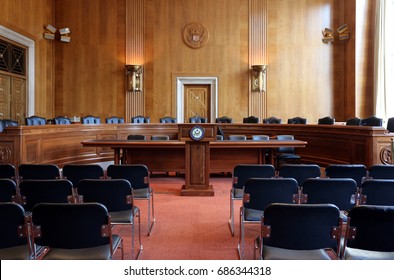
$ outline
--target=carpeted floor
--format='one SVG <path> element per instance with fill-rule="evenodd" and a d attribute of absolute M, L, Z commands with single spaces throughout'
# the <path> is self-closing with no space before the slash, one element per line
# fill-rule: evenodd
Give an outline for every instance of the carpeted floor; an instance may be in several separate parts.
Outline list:
<path fill-rule="evenodd" d="M 141 210 L 141 224 L 143 251 L 140 258 L 142 260 L 238 260 L 237 246 L 239 237 L 239 209 L 242 201 L 235 201 L 235 237 L 231 236 L 228 223 L 229 217 L 229 193 L 231 186 L 231 177 L 217 175 L 211 177 L 210 182 L 213 186 L 215 194 L 213 197 L 188 197 L 180 196 L 180 191 L 184 181 L 184 177 L 168 176 L 151 176 L 151 185 L 154 190 L 154 200 L 156 221 L 151 236 L 147 236 L 147 201 L 134 201 Z M 253 240 L 259 233 L 260 225 L 246 225 L 246 244 L 245 259 L 253 259 Z M 113 230 L 124 237 L 125 247 L 125 259 L 132 259 L 131 250 L 131 235 L 129 226 L 118 226 Z M 138 238 L 136 234 L 135 248 L 137 249 Z M 120 254 L 117 253 L 115 259 L 120 259 Z"/>

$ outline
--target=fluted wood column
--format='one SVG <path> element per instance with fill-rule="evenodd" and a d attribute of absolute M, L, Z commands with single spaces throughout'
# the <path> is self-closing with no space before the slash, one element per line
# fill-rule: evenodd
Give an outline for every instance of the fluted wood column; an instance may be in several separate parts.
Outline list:
<path fill-rule="evenodd" d="M 137 65 L 142 65 L 144 70 L 144 59 L 145 55 L 144 50 L 145 49 L 144 42 L 145 20 L 145 0 L 126 0 L 126 64 Z M 142 83 L 142 92 L 136 92 L 126 91 L 126 121 L 130 121 L 131 117 L 138 115 L 145 115 L 145 104 L 144 83 Z M 144 80 L 144 74 L 142 74 L 142 80 Z"/>
<path fill-rule="evenodd" d="M 267 8 L 268 4 L 268 0 L 249 0 L 249 70 L 253 64 L 254 65 L 268 64 L 267 51 L 267 46 L 268 12 Z M 266 92 L 260 93 L 251 91 L 251 78 L 252 72 L 250 69 L 249 90 L 249 115 L 253 115 L 259 117 L 262 122 L 262 119 L 267 117 L 267 101 L 268 85 L 266 85 Z M 266 74 L 269 75 L 269 67 Z"/>

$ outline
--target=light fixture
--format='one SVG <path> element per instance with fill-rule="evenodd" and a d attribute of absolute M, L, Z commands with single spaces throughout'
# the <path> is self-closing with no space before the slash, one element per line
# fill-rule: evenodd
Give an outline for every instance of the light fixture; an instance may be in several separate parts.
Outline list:
<path fill-rule="evenodd" d="M 343 24 L 345 25 L 340 26 L 337 30 L 339 34 L 339 40 L 346 40 L 350 38 L 350 34 L 348 29 L 348 25 L 347 24 Z"/>
<path fill-rule="evenodd" d="M 333 42 L 334 40 L 333 30 L 329 28 L 325 28 L 323 32 L 322 30 L 323 37 L 322 42 L 323 40 L 323 43 Z"/>
<path fill-rule="evenodd" d="M 252 92 L 265 92 L 266 90 L 266 75 L 267 65 L 252 65 L 253 72 L 252 75 Z"/>
<path fill-rule="evenodd" d="M 126 65 L 126 70 L 127 90 L 130 91 L 134 91 L 132 92 L 138 91 L 142 91 L 142 66 L 140 65 Z"/>
<path fill-rule="evenodd" d="M 65 42 L 68 43 L 71 41 L 71 37 L 69 37 L 69 35 L 71 32 L 69 28 L 65 28 L 59 29 L 59 30 L 50 24 L 49 24 L 45 27 L 44 38 L 49 40 L 53 40 L 56 38 L 57 32 L 57 30 L 60 35 L 57 36 L 61 42 Z"/>

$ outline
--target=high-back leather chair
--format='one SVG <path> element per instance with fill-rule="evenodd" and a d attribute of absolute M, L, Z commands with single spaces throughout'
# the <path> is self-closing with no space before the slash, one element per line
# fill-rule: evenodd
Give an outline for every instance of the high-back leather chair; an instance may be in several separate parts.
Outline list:
<path fill-rule="evenodd" d="M 259 118 L 254 116 L 251 116 L 243 118 L 243 123 L 259 123 Z"/>
<path fill-rule="evenodd" d="M 320 124 L 333 125 L 335 122 L 335 118 L 329 117 L 331 116 L 326 116 L 326 117 L 318 119 L 318 124 Z"/>
<path fill-rule="evenodd" d="M 387 124 L 387 128 L 388 132 L 394 132 L 394 117 L 392 117 L 388 119 Z"/>
<path fill-rule="evenodd" d="M 361 120 L 361 126 L 382 126 L 383 124 L 383 120 L 382 118 L 378 118 L 375 116 L 370 116 L 370 117 L 362 119 Z"/>
<path fill-rule="evenodd" d="M 202 117 L 198 116 L 194 117 L 190 117 L 189 119 L 189 123 L 207 123 L 207 118 Z"/>
<path fill-rule="evenodd" d="M 34 116 L 27 117 L 26 120 L 26 125 L 30 126 L 39 125 L 44 125 L 46 124 L 46 120 L 45 118 L 34 115 Z"/>
<path fill-rule="evenodd" d="M 100 124 L 101 122 L 99 117 L 91 116 L 93 115 L 89 115 L 81 118 L 81 123 L 84 124 Z"/>
<path fill-rule="evenodd" d="M 141 115 L 136 116 L 131 118 L 131 123 L 150 123 L 150 119 L 149 117 L 145 117 Z"/>
<path fill-rule="evenodd" d="M 266 124 L 280 124 L 282 123 L 282 119 L 281 119 L 274 117 L 271 117 L 263 119 L 263 123 Z"/>
<path fill-rule="evenodd" d="M 117 124 L 124 123 L 124 118 L 116 117 L 117 116 L 112 116 L 107 118 L 106 117 L 105 122 L 108 124 Z"/>
<path fill-rule="evenodd" d="M 293 118 L 289 118 L 288 120 L 288 124 L 305 124 L 307 123 L 307 119 L 305 118 L 299 117 L 295 117 Z"/>
<path fill-rule="evenodd" d="M 160 123 L 177 123 L 177 119 L 175 118 L 171 118 L 173 117 L 165 116 L 167 117 L 160 118 Z"/>
<path fill-rule="evenodd" d="M 347 118 L 346 125 L 359 126 L 361 123 L 361 119 L 357 117 L 352 118 L 348 119 Z"/>
<path fill-rule="evenodd" d="M 55 124 L 71 124 L 71 122 L 70 118 L 63 116 L 58 116 L 53 119 L 53 120 Z"/>
<path fill-rule="evenodd" d="M 216 118 L 215 122 L 218 123 L 233 123 L 233 119 L 229 117 L 225 116 L 220 117 Z"/>

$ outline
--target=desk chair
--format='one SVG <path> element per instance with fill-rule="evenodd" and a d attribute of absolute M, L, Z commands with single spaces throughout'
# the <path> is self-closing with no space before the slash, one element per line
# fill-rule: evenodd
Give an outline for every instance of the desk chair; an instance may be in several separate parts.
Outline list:
<path fill-rule="evenodd" d="M 263 119 L 263 123 L 266 124 L 280 124 L 282 123 L 282 119 L 281 119 L 274 117 L 271 117 Z"/>
<path fill-rule="evenodd" d="M 30 126 L 39 125 L 45 125 L 46 123 L 46 119 L 42 117 L 36 116 L 35 115 L 33 116 L 27 117 L 26 120 L 26 125 Z"/>
<path fill-rule="evenodd" d="M 247 224 L 260 223 L 262 217 L 265 216 L 265 208 L 272 203 L 298 203 L 298 185 L 295 179 L 291 178 L 250 178 L 245 182 L 243 197 L 243 202 L 240 211 L 240 234 L 238 246 L 238 252 L 240 259 L 244 259 L 245 241 L 244 225 Z"/>
<path fill-rule="evenodd" d="M 62 116 L 58 116 L 53 119 L 55 125 L 56 124 L 71 124 L 71 122 L 70 118 Z"/>
<path fill-rule="evenodd" d="M 348 119 L 347 118 L 346 125 L 358 126 L 361 125 L 361 119 L 357 117 L 352 118 Z"/>
<path fill-rule="evenodd" d="M 150 119 L 149 117 L 145 117 L 140 115 L 136 116 L 131 118 L 131 123 L 150 123 Z"/>
<path fill-rule="evenodd" d="M 333 125 L 335 122 L 335 118 L 329 117 L 331 116 L 327 116 L 323 118 L 319 118 L 318 120 L 318 124 L 320 124 Z"/>
<path fill-rule="evenodd" d="M 383 124 L 383 120 L 382 118 L 378 118 L 375 116 L 370 116 L 370 117 L 362 119 L 360 125 L 363 126 L 382 126 Z"/>
<path fill-rule="evenodd" d="M 233 123 L 233 119 L 229 117 L 225 116 L 221 116 L 223 117 L 219 117 L 215 119 L 215 122 L 218 123 Z"/>
<path fill-rule="evenodd" d="M 340 211 L 335 205 L 329 204 L 320 204 L 308 205 L 273 203 L 266 207 L 261 223 L 261 232 L 260 237 L 256 239 L 255 248 L 259 253 L 259 258 L 266 260 L 322 260 L 339 259 L 340 251 L 340 243 L 342 224 L 340 217 Z"/>
<path fill-rule="evenodd" d="M 394 206 L 383 206 L 361 205 L 351 209 L 348 214 L 349 219 L 345 239 L 345 244 L 342 255 L 344 260 L 394 260 Z"/>
<path fill-rule="evenodd" d="M 189 119 L 189 123 L 207 123 L 208 121 L 208 119 L 203 117 L 197 116 L 195 117 L 190 117 Z"/>
<path fill-rule="evenodd" d="M 169 140 L 169 136 L 167 135 L 152 135 L 151 138 L 151 140 L 163 140 L 161 141 Z"/>
<path fill-rule="evenodd" d="M 84 124 L 100 124 L 101 122 L 100 118 L 99 117 L 91 116 L 93 115 L 88 115 L 86 116 L 81 118 L 81 123 Z"/>
<path fill-rule="evenodd" d="M 254 116 L 251 116 L 243 118 L 243 123 L 259 123 L 259 118 Z"/>
<path fill-rule="evenodd" d="M 15 121 L 7 119 L 2 119 L 4 120 L 0 120 L 0 132 L 3 132 L 6 127 L 14 126 L 18 126 L 18 123 Z"/>
<path fill-rule="evenodd" d="M 287 163 L 300 163 L 301 157 L 295 153 L 295 148 L 293 147 L 280 147 L 276 149 L 276 167 L 279 171 L 281 165 Z M 280 141 L 287 140 L 294 140 L 294 136 L 292 135 L 277 135 L 277 140 L 282 140 Z"/>
<path fill-rule="evenodd" d="M 247 140 L 247 139 L 245 135 L 229 135 L 228 138 L 228 140 L 233 141 L 242 141 Z"/>
<path fill-rule="evenodd" d="M 172 117 L 167 116 L 159 119 L 160 123 L 177 123 L 177 119 L 176 118 L 172 118 Z"/>
<path fill-rule="evenodd" d="M 288 124 L 305 124 L 307 123 L 307 119 L 305 118 L 299 117 L 295 117 L 293 118 L 289 118 L 288 120 Z"/>
<path fill-rule="evenodd" d="M 127 140 L 146 140 L 146 136 L 145 135 L 135 134 L 131 134 L 133 135 L 128 135 L 127 138 Z"/>
<path fill-rule="evenodd" d="M 392 117 L 388 119 L 387 124 L 387 131 L 391 133 L 393 133 L 394 131 L 394 117 Z"/>
<path fill-rule="evenodd" d="M 234 200 L 242 200 L 244 191 L 243 189 L 245 184 L 248 179 L 253 178 L 270 178 L 275 177 L 275 170 L 273 166 L 268 164 L 238 164 L 233 168 L 232 183 L 232 187 L 230 191 L 230 216 L 229 221 L 230 231 L 233 237 L 234 235 Z"/>
<path fill-rule="evenodd" d="M 108 124 L 119 124 L 124 123 L 124 118 L 114 116 L 110 116 L 112 117 L 105 118 L 105 122 Z"/>
<path fill-rule="evenodd" d="M 105 260 L 112 259 L 115 252 L 118 248 L 121 249 L 122 259 L 124 259 L 123 248 L 123 239 L 118 235 L 112 233 L 111 224 L 111 218 L 105 206 L 98 203 L 79 203 L 75 204 L 61 203 L 41 203 L 34 207 L 32 215 L 32 230 L 34 234 L 34 246 L 41 246 L 49 248 L 42 259 L 47 260 Z"/>

